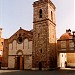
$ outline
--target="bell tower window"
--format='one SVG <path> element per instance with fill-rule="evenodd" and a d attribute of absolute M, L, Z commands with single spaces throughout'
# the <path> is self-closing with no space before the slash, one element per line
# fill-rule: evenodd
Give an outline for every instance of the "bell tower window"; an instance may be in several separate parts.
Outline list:
<path fill-rule="evenodd" d="M 53 12 L 51 10 L 51 19 L 53 22 Z"/>
<path fill-rule="evenodd" d="M 40 9 L 39 12 L 39 18 L 42 18 L 42 9 Z"/>

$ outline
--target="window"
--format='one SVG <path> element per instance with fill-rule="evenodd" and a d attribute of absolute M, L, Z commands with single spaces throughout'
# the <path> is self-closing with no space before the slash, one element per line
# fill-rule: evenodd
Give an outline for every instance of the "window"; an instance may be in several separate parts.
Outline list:
<path fill-rule="evenodd" d="M 39 39 L 40 35 L 38 32 L 38 37 Z"/>
<path fill-rule="evenodd" d="M 39 18 L 42 18 L 42 9 L 40 9 L 39 14 Z"/>
<path fill-rule="evenodd" d="M 61 48 L 66 48 L 66 41 L 61 41 Z"/>
<path fill-rule="evenodd" d="M 21 34 L 18 35 L 21 36 Z"/>
<path fill-rule="evenodd" d="M 74 41 L 73 40 L 69 40 L 69 46 L 70 50 L 74 50 Z"/>
<path fill-rule="evenodd" d="M 22 42 L 22 38 L 19 38 L 19 42 Z"/>
<path fill-rule="evenodd" d="M 18 37 L 18 42 L 20 45 L 23 41 L 22 37 Z"/>
<path fill-rule="evenodd" d="M 3 45 L 3 42 L 0 43 Z"/>
<path fill-rule="evenodd" d="M 0 56 L 2 56 L 2 50 L 0 50 Z"/>
<path fill-rule="evenodd" d="M 73 40 L 69 40 L 69 47 L 74 47 L 74 41 Z"/>
<path fill-rule="evenodd" d="M 51 19 L 53 22 L 53 12 L 51 10 Z"/>
<path fill-rule="evenodd" d="M 63 53 L 62 56 L 63 58 Z"/>
<path fill-rule="evenodd" d="M 42 49 L 40 49 L 40 53 L 42 53 Z"/>
<path fill-rule="evenodd" d="M 28 50 L 29 48 L 29 40 L 28 42 Z"/>
<path fill-rule="evenodd" d="M 75 33 L 74 31 L 74 35 L 75 37 Z"/>

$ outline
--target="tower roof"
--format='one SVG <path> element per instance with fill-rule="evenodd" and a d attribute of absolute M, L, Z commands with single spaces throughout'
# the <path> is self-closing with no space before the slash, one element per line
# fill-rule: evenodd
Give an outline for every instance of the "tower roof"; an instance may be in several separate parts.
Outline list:
<path fill-rule="evenodd" d="M 69 29 L 65 31 L 67 32 L 63 34 L 59 39 L 59 40 L 63 40 L 72 39 L 72 37 L 71 30 Z"/>
<path fill-rule="evenodd" d="M 41 4 L 45 3 L 49 3 L 55 10 L 56 8 L 54 4 L 53 4 L 51 0 L 37 0 L 39 1 L 35 1 L 33 4 L 34 7 Z"/>

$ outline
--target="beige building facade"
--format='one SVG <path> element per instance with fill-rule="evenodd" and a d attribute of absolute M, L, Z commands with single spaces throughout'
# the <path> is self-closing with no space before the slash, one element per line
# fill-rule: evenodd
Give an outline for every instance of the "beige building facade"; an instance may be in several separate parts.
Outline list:
<path fill-rule="evenodd" d="M 75 32 L 71 33 L 71 30 L 70 29 L 65 31 L 67 32 L 65 33 L 59 38 L 57 42 L 58 48 L 58 67 L 62 68 L 71 67 L 75 67 Z"/>
<path fill-rule="evenodd" d="M 22 29 L 20 29 L 16 34 L 16 35 L 11 36 L 9 39 L 9 45 L 8 58 L 8 68 L 10 68 L 13 69 L 11 68 L 15 69 L 13 68 L 18 69 L 31 69 L 32 67 L 32 33 L 24 30 Z"/>
<path fill-rule="evenodd" d="M 2 38 L 2 28 L 0 28 L 0 68 L 1 66 L 3 53 L 3 50 L 4 38 Z"/>

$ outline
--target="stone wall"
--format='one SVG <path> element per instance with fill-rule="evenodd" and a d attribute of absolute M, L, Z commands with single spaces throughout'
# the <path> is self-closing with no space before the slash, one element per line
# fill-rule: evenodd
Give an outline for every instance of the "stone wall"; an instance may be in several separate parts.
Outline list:
<path fill-rule="evenodd" d="M 42 63 L 42 69 L 44 69 L 55 68 L 57 64 L 56 65 L 57 61 L 56 46 L 56 31 L 55 16 L 55 10 L 52 6 L 51 4 L 50 6 L 50 2 L 44 1 L 46 2 L 42 1 L 36 1 L 36 3 L 35 1 L 33 5 L 34 9 L 33 7 L 34 11 L 34 15 L 33 18 L 34 16 L 33 21 L 33 47 L 32 56 L 33 54 L 32 60 L 32 64 L 33 68 L 38 69 L 40 67 L 39 64 L 40 63 Z M 39 14 L 40 8 L 42 11 L 42 17 L 40 18 L 39 16 L 40 12 Z M 51 10 L 53 13 L 52 14 L 53 20 L 51 20 Z"/>

